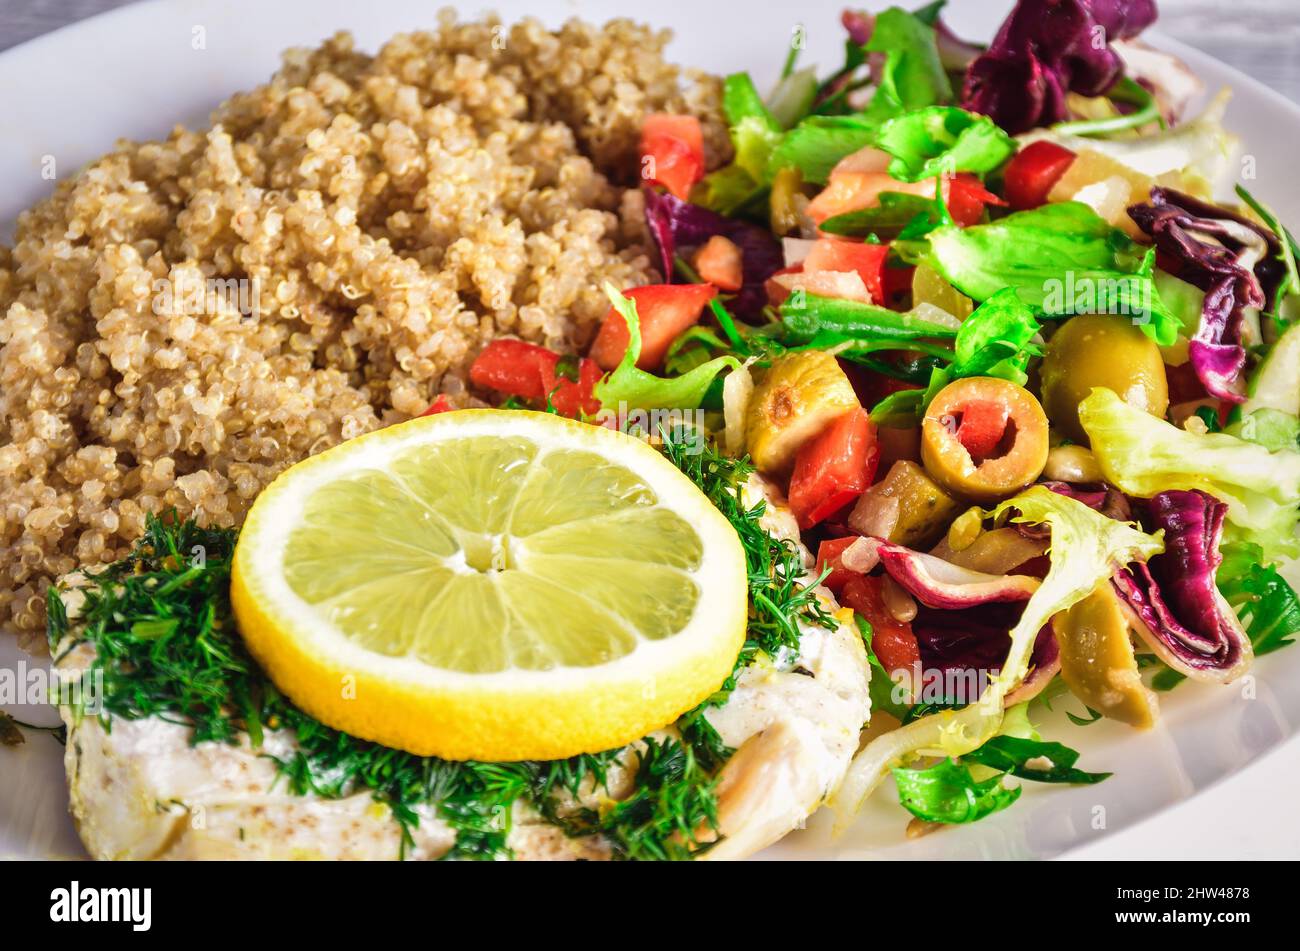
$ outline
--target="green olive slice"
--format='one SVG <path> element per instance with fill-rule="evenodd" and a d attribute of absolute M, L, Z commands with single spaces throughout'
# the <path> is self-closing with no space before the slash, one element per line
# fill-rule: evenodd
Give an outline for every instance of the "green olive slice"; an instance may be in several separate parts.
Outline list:
<path fill-rule="evenodd" d="M 973 377 L 955 381 L 940 391 L 930 405 L 922 426 L 922 460 L 927 471 L 945 490 L 959 497 L 986 504 L 1004 500 L 1036 481 L 1046 465 L 1049 448 L 1047 418 L 1040 404 L 1027 390 L 1008 381 L 989 377 Z M 991 404 L 1002 411 L 1006 421 L 1002 437 L 988 453 L 974 458 L 960 437 L 964 410 L 976 404 Z"/>

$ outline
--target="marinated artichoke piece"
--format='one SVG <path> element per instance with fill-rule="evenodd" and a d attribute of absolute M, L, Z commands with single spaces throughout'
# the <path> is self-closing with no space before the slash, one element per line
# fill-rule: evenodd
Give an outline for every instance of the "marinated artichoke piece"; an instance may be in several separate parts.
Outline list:
<path fill-rule="evenodd" d="M 802 351 L 784 356 L 775 361 L 757 386 L 749 403 L 745 440 L 752 459 L 760 471 L 776 474 L 788 473 L 800 448 L 832 422 L 851 410 L 859 408 L 859 402 L 850 381 L 833 356 L 822 351 Z"/>
<path fill-rule="evenodd" d="M 1089 707 L 1107 717 L 1144 729 L 1152 727 L 1158 716 L 1158 698 L 1141 680 L 1134 653 L 1128 618 L 1111 583 L 1108 579 L 1090 595 L 1070 609 L 1055 616 L 1051 623 L 1059 645 L 1062 677 L 1075 695 Z"/>
<path fill-rule="evenodd" d="M 1039 402 L 1025 389 L 1005 380 L 988 377 L 974 377 L 959 380 L 942 389 L 931 403 L 922 426 L 921 457 L 927 473 L 947 492 L 960 498 L 988 505 L 1008 498 L 1037 480 L 1046 465 L 1049 449 L 1047 418 Z"/>
<path fill-rule="evenodd" d="M 1048 342 L 1040 370 L 1043 405 L 1053 426 L 1074 441 L 1086 445 L 1089 439 L 1079 421 L 1078 406 L 1097 386 L 1111 389 L 1129 404 L 1162 419 L 1169 408 L 1169 393 L 1165 367 L 1158 346 L 1127 318 L 1101 315 L 1083 315 L 1071 319 L 1061 326 Z"/>
<path fill-rule="evenodd" d="M 947 531 L 947 526 L 962 508 L 961 504 L 945 491 L 919 466 L 909 461 L 901 460 L 893 465 L 883 480 L 869 488 L 863 495 L 848 520 L 849 526 L 857 531 L 914 549 L 927 549 Z"/>

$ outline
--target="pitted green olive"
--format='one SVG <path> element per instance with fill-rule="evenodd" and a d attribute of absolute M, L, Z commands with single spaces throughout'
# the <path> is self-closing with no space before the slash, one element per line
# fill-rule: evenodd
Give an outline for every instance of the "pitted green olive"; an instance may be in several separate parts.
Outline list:
<path fill-rule="evenodd" d="M 1087 444 L 1087 436 L 1079 422 L 1078 406 L 1097 386 L 1111 389 L 1130 405 L 1163 418 L 1169 407 L 1168 385 L 1164 363 L 1157 345 L 1127 318 L 1103 315 L 1084 315 L 1073 318 L 1060 327 L 1047 344 L 1041 368 L 1042 402 L 1053 427 L 1074 441 Z"/>

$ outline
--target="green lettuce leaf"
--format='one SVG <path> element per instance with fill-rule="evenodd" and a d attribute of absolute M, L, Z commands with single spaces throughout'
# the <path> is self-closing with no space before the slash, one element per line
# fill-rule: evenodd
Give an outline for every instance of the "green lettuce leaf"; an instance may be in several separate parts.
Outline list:
<path fill-rule="evenodd" d="M 1177 318 L 1181 335 L 1190 339 L 1197 332 L 1204 309 L 1204 293 L 1199 288 L 1158 269 L 1153 276 L 1157 292 L 1168 310 Z"/>
<path fill-rule="evenodd" d="M 1121 566 L 1148 559 L 1164 550 L 1163 542 L 1127 523 L 1111 519 L 1078 501 L 1036 485 L 985 514 L 994 517 L 1006 515 L 1014 522 L 1049 525 L 1051 533 L 1050 568 L 1040 587 L 1029 600 L 1010 635 L 1011 642 L 1006 661 L 976 703 L 957 711 L 942 711 L 923 718 L 873 740 L 857 755 L 832 803 L 843 825 L 892 768 L 917 755 L 961 757 L 978 749 L 1000 732 L 1005 698 L 1027 676 L 1036 636 L 1051 617 L 1084 599 Z"/>
<path fill-rule="evenodd" d="M 1300 507 L 1300 451 L 1273 451 L 1224 433 L 1194 434 L 1124 403 L 1112 390 L 1097 388 L 1080 404 L 1079 415 L 1105 479 L 1125 492 L 1138 498 L 1149 498 L 1162 491 L 1199 489 L 1228 504 L 1228 521 L 1241 531 L 1233 535 L 1260 545 L 1270 559 L 1296 551 L 1295 527 Z"/>
<path fill-rule="evenodd" d="M 1293 451 L 1300 451 L 1300 419 L 1288 413 L 1273 408 L 1262 408 L 1249 413 L 1240 419 L 1226 427 L 1223 431 L 1244 440 L 1262 446 L 1270 451 L 1288 450 Z"/>
<path fill-rule="evenodd" d="M 880 239 L 893 236 L 919 238 L 950 221 L 941 202 L 925 197 L 896 192 L 881 192 L 878 206 L 845 213 L 828 219 L 818 227 L 823 233 L 851 237 L 875 236 Z"/>
<path fill-rule="evenodd" d="M 642 341 L 636 304 L 607 282 L 604 289 L 613 306 L 625 319 L 629 332 L 628 348 L 618 367 L 595 385 L 593 394 L 600 402 L 603 410 L 618 411 L 620 404 L 629 409 L 692 409 L 700 407 L 715 380 L 722 371 L 739 367 L 741 362 L 732 355 L 723 355 L 698 366 L 681 376 L 669 378 L 658 377 L 634 366 L 641 353 Z"/>
<path fill-rule="evenodd" d="M 893 768 L 892 773 L 898 788 L 900 803 L 917 818 L 930 822 L 948 824 L 964 824 L 977 821 L 1010 806 L 1020 795 L 1021 787 L 1005 787 L 1002 772 L 981 782 L 974 779 L 969 768 L 949 758 L 925 769 Z"/>
<path fill-rule="evenodd" d="M 1226 599 L 1238 610 L 1257 657 L 1276 651 L 1295 642 L 1294 637 L 1300 633 L 1300 599 L 1275 566 L 1265 566 L 1255 562 L 1242 576 L 1220 584 L 1220 589 Z"/>
<path fill-rule="evenodd" d="M 885 60 L 879 79 L 878 88 L 865 112 L 867 119 L 877 124 L 906 112 L 929 106 L 953 102 L 954 97 L 951 82 L 940 58 L 935 30 L 916 16 L 898 7 L 892 7 L 877 15 L 870 40 L 865 47 L 867 51 L 885 54 Z"/>
<path fill-rule="evenodd" d="M 771 152 L 784 135 L 784 129 L 768 109 L 759 95 L 748 73 L 729 74 L 724 81 L 723 109 L 729 124 L 731 136 L 735 150 L 734 164 L 742 169 L 756 182 L 763 180 Z"/>
<path fill-rule="evenodd" d="M 782 168 L 795 167 L 799 169 L 804 182 L 823 185 L 828 182 L 831 171 L 841 159 L 874 143 L 877 125 L 857 115 L 842 116 L 812 116 L 804 120 L 786 134 L 774 148 L 768 161 L 765 178 L 769 182 Z"/>
<path fill-rule="evenodd" d="M 999 167 L 1015 153 L 1015 141 L 986 116 L 978 116 L 954 106 L 932 106 L 903 114 L 885 122 L 877 135 L 875 145 L 893 157 L 888 170 L 893 178 L 907 182 L 915 182 L 946 174 L 961 172 L 988 173 Z"/>
<path fill-rule="evenodd" d="M 952 362 L 948 366 L 935 369 L 925 390 L 902 390 L 888 396 L 871 410 L 872 419 L 879 425 L 903 428 L 918 424 L 929 404 L 946 385 L 962 377 L 989 376 L 1008 380 L 1022 386 L 1026 383 L 1028 361 L 1042 352 L 1033 341 L 1041 329 L 1034 310 L 1023 302 L 1014 289 L 1008 288 L 997 293 L 978 307 L 957 329 Z"/>
<path fill-rule="evenodd" d="M 782 306 L 780 312 L 791 341 L 808 343 L 815 340 L 824 344 L 850 340 L 862 341 L 881 340 L 891 342 L 894 349 L 914 349 L 909 343 L 931 338 L 945 339 L 955 337 L 958 331 L 954 326 L 933 321 L 916 312 L 899 312 L 869 303 L 797 293 L 791 295 Z M 901 341 L 908 341 L 909 347 L 900 347 Z M 926 350 L 923 344 L 918 343 L 919 349 Z"/>
<path fill-rule="evenodd" d="M 1042 330 L 1033 309 L 1024 303 L 1013 289 L 1008 288 L 998 292 L 981 304 L 962 324 L 958 331 L 955 346 L 956 358 L 950 370 L 953 378 L 986 375 L 1010 361 L 1019 368 L 1019 383 L 1024 383 L 1024 372 L 1030 357 L 1042 354 L 1032 339 Z"/>
<path fill-rule="evenodd" d="M 991 223 L 967 228 L 948 226 L 930 232 L 926 260 L 954 286 L 977 301 L 986 300 L 1005 287 L 1015 287 L 1022 300 L 1053 318 L 1085 313 L 1110 313 L 1126 316 L 1161 346 L 1173 345 L 1183 324 L 1163 303 L 1153 280 L 1155 249 L 1144 249 L 1085 205 L 1069 201 L 1017 213 Z"/>

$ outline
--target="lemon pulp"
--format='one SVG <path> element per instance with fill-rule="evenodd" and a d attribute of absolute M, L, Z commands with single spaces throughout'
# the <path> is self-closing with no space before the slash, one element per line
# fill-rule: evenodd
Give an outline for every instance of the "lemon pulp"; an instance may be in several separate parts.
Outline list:
<path fill-rule="evenodd" d="M 563 757 L 624 744 L 664 725 L 711 693 L 728 674 L 744 639 L 745 561 L 733 529 L 700 492 L 655 450 L 621 434 L 533 413 L 470 411 L 416 421 L 355 440 L 290 469 L 257 500 L 240 537 L 232 593 L 237 619 L 252 652 L 291 699 L 332 727 L 423 754 L 497 760 Z"/>

